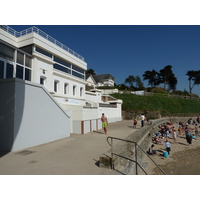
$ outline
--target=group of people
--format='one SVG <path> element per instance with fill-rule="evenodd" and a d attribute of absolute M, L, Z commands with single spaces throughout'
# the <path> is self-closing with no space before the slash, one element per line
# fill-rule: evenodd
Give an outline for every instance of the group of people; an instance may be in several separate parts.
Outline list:
<path fill-rule="evenodd" d="M 177 129 L 178 131 L 178 136 L 183 138 L 184 137 L 189 145 L 192 145 L 192 141 L 196 139 L 200 136 L 199 133 L 199 128 L 198 124 L 200 123 L 200 118 L 199 116 L 196 120 L 196 121 L 191 118 L 189 119 L 187 123 L 183 122 L 180 121 L 175 129 L 174 125 L 170 121 L 167 123 L 160 126 L 158 131 L 152 139 L 153 144 L 149 147 L 148 152 L 148 153 L 153 155 L 158 153 L 157 151 L 153 149 L 155 145 L 154 144 L 157 144 L 165 145 L 166 149 L 166 150 L 170 155 L 171 148 L 169 140 L 169 139 L 172 135 L 174 145 L 175 144 L 177 144 Z M 194 124 L 194 128 L 190 126 Z"/>

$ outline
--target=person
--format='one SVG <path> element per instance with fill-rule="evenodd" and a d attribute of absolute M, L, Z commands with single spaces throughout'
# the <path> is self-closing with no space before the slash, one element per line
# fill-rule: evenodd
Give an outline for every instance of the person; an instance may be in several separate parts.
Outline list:
<path fill-rule="evenodd" d="M 107 130 L 108 122 L 107 118 L 104 114 L 103 112 L 102 114 L 101 120 L 102 122 L 102 126 L 104 130 L 104 132 L 107 136 Z"/>
<path fill-rule="evenodd" d="M 157 154 L 157 151 L 152 148 L 154 148 L 154 144 L 152 144 L 149 148 L 148 153 L 152 155 L 153 155 Z"/>
<path fill-rule="evenodd" d="M 196 125 L 195 123 L 195 135 L 197 139 L 197 136 L 199 136 L 198 127 L 197 123 Z"/>
<path fill-rule="evenodd" d="M 167 138 L 165 142 L 166 150 L 168 153 L 169 156 L 171 149 L 170 144 L 168 140 Z"/>
<path fill-rule="evenodd" d="M 144 126 L 145 116 L 144 114 L 141 114 L 141 127 L 143 127 Z"/>
<path fill-rule="evenodd" d="M 133 128 L 135 128 L 136 130 L 137 120 L 135 119 L 133 119 Z"/>
<path fill-rule="evenodd" d="M 192 146 L 192 138 L 193 140 L 192 135 L 190 132 L 187 132 L 186 135 L 186 140 L 190 146 L 191 144 Z"/>
<path fill-rule="evenodd" d="M 173 135 L 174 143 L 177 143 L 176 138 L 177 138 L 176 129 L 173 129 Z"/>

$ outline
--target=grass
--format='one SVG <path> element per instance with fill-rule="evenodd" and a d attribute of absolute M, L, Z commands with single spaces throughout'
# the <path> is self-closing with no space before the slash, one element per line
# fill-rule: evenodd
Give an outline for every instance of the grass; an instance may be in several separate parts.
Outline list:
<path fill-rule="evenodd" d="M 130 109 L 128 110 L 142 111 L 146 110 L 149 111 L 160 111 L 162 115 L 172 114 L 177 113 L 188 114 L 192 113 L 197 114 L 195 113 L 200 113 L 200 101 L 196 100 L 185 99 L 173 98 L 162 96 L 142 96 L 131 94 L 114 94 L 110 95 L 118 99 L 122 99 L 123 100 L 122 109 L 125 110 Z"/>

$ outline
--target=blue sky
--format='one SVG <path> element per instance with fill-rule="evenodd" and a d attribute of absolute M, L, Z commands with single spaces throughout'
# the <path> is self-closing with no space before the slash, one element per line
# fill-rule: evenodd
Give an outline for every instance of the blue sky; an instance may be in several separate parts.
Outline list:
<path fill-rule="evenodd" d="M 124 83 L 125 79 L 130 75 L 139 76 L 143 78 L 142 76 L 146 70 L 154 70 L 159 71 L 168 65 L 172 65 L 172 69 L 178 80 L 177 90 L 188 90 L 188 76 L 185 75 L 188 70 L 200 70 L 200 26 L 186 25 L 35 25 L 36 26 L 43 31 L 56 39 L 84 57 L 87 63 L 88 69 L 92 68 L 98 74 L 110 73 L 115 79 L 116 84 Z M 21 31 L 34 25 L 21 25 L 19 26 L 13 24 L 12 28 L 18 31 Z M 200 95 L 200 86 L 195 86 L 192 92 Z M 145 86 L 147 87 L 147 81 L 144 81 Z"/>

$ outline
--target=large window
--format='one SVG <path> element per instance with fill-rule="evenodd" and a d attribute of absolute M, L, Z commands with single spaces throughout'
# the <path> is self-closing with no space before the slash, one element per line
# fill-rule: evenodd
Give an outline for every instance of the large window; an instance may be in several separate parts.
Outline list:
<path fill-rule="evenodd" d="M 62 59 L 55 56 L 54 55 L 54 60 L 56 63 L 52 66 L 54 66 L 54 70 L 55 69 L 62 71 L 62 72 L 70 74 L 79 78 L 84 79 L 85 75 L 85 71 L 82 69 Z"/>
<path fill-rule="evenodd" d="M 0 43 L 0 79 L 13 78 L 19 78 L 25 80 L 31 80 L 31 57 L 27 54 L 23 52 L 18 49 L 13 48 L 3 43 Z"/>
<path fill-rule="evenodd" d="M 12 48 L 2 43 L 0 43 L 0 57 L 2 57 L 8 60 L 13 61 L 14 61 L 14 54 L 15 50 Z"/>
<path fill-rule="evenodd" d="M 3 79 L 4 77 L 4 62 L 0 60 L 0 79 Z"/>
<path fill-rule="evenodd" d="M 48 52 L 36 46 L 35 50 L 40 53 L 51 58 L 52 58 L 52 54 L 51 54 Z"/>
<path fill-rule="evenodd" d="M 71 74 L 71 70 L 65 67 L 58 64 L 54 64 L 53 67 L 58 70 L 62 71 L 66 73 Z"/>

